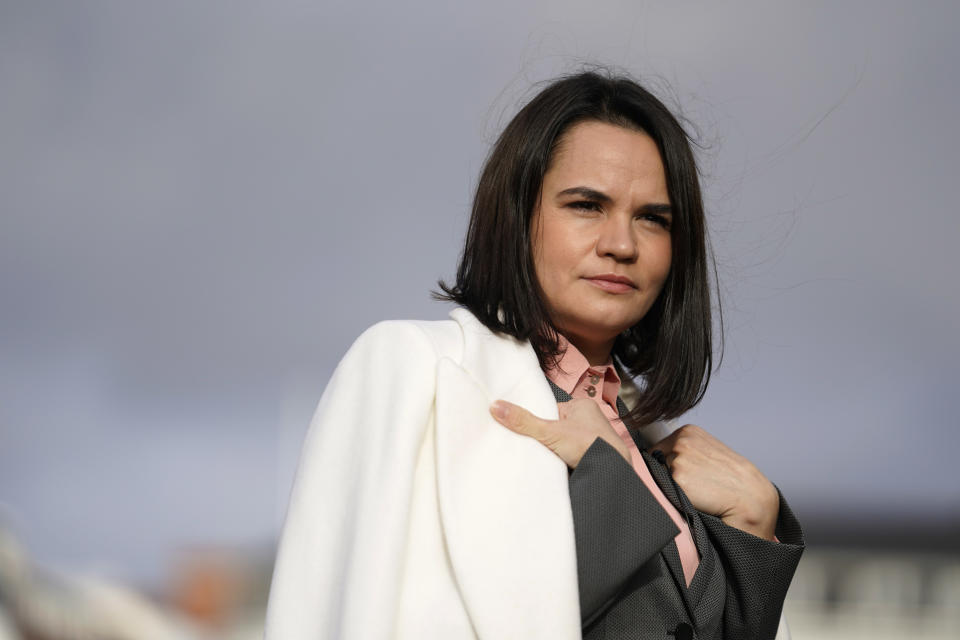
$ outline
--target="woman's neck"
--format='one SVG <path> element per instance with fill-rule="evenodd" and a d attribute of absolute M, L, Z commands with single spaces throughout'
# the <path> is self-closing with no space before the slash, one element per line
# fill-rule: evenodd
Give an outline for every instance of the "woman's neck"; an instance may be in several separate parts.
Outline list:
<path fill-rule="evenodd" d="M 565 334 L 562 336 L 580 352 L 591 366 L 602 366 L 609 362 L 614 341 L 613 340 L 601 343 L 594 342 L 572 335 Z"/>

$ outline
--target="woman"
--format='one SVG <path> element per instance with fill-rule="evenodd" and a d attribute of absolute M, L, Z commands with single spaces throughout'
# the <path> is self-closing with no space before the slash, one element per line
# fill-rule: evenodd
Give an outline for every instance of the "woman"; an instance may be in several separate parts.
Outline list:
<path fill-rule="evenodd" d="M 661 102 L 631 80 L 584 73 L 551 83 L 516 115 L 498 140 L 481 174 L 457 281 L 441 296 L 463 305 L 442 322 L 390 321 L 368 328 L 343 359 L 324 393 L 308 434 L 278 554 L 267 617 L 267 638 L 680 638 L 772 638 L 803 543 L 799 526 L 774 486 L 750 463 L 692 424 L 670 432 L 669 422 L 701 399 L 711 367 L 711 329 L 705 227 L 695 162 L 683 129 Z"/>

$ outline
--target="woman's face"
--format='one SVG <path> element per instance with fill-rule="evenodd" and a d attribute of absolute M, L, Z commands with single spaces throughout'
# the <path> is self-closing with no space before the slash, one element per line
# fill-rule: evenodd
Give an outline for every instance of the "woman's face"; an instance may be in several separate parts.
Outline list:
<path fill-rule="evenodd" d="M 605 358 L 618 334 L 638 322 L 654 303 L 668 275 L 671 264 L 671 211 L 663 165 L 655 142 L 644 133 L 596 121 L 586 121 L 573 125 L 562 137 L 543 180 L 539 202 L 533 213 L 531 233 L 535 270 L 554 325 L 590 359 L 591 355 Z"/>

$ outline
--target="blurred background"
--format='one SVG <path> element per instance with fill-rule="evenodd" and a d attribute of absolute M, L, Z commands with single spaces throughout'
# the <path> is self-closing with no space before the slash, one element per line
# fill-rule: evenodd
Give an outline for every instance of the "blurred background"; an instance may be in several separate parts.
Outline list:
<path fill-rule="evenodd" d="M 809 546 L 786 605 L 794 638 L 956 638 L 960 617 L 960 425 L 951 404 L 958 381 L 960 224 L 957 205 L 960 4 L 944 2 L 481 2 L 42 2 L 0 0 L 0 639 L 259 638 L 275 546 L 306 426 L 332 369 L 360 331 L 382 318 L 444 318 L 451 307 L 428 299 L 437 279 L 453 277 L 477 174 L 491 142 L 540 82 L 593 61 L 633 73 L 695 125 L 727 334 L 724 356 L 705 400 L 688 416 L 752 460 L 778 484 L 805 525 Z"/>

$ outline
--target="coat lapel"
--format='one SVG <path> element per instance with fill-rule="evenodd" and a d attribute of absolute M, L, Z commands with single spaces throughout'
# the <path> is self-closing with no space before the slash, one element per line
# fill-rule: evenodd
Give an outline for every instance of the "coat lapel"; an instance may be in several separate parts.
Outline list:
<path fill-rule="evenodd" d="M 644 436 L 649 437 L 654 434 L 657 442 L 668 434 L 676 427 L 664 421 L 644 427 L 642 435 L 635 430 L 629 431 L 657 485 L 671 503 L 686 519 L 698 549 L 705 549 L 705 540 L 699 535 L 697 518 L 693 516 L 693 507 L 675 484 L 666 466 L 662 464 L 647 451 Z M 699 599 L 694 595 L 701 592 L 705 573 L 703 563 L 699 566 L 688 588 L 676 543 L 672 541 L 662 549 L 661 553 L 687 609 L 691 619 L 696 620 L 695 611 Z M 618 396 L 618 411 L 622 417 L 627 411 L 625 404 Z"/>
<path fill-rule="evenodd" d="M 686 508 L 689 504 L 677 489 L 665 466 L 659 463 L 645 448 L 646 444 L 640 434 L 631 429 L 629 432 L 640 452 L 655 482 L 667 498 L 680 513 L 687 515 L 688 525 L 691 519 Z M 692 597 L 692 587 L 697 586 L 697 578 L 702 578 L 702 572 L 698 570 L 691 585 L 691 590 L 687 588 L 679 554 L 675 543 L 671 540 L 661 551 L 662 556 L 692 618 L 696 603 Z M 569 393 L 556 385 L 551 381 L 547 381 L 557 402 L 565 402 L 572 399 Z M 622 418 L 628 411 L 628 407 L 618 395 L 617 402 L 618 413 Z M 663 423 L 655 423 L 657 430 L 667 430 Z M 697 540 L 698 546 L 702 542 Z"/>
<path fill-rule="evenodd" d="M 650 470 L 655 481 L 668 499 L 680 513 L 684 515 L 689 526 L 691 521 L 689 515 L 678 496 L 676 488 L 665 466 L 660 463 L 645 450 L 641 452 L 644 460 Z M 690 599 L 690 591 L 687 587 L 679 554 L 675 542 L 671 541 L 662 551 L 665 561 L 691 615 L 693 614 L 694 604 Z"/>
<path fill-rule="evenodd" d="M 557 419 L 556 403 L 530 344 L 493 334 L 470 313 L 459 308 L 451 313 L 463 330 L 463 356 L 461 364 L 441 357 L 437 374 L 436 419 L 437 488 L 441 518 L 453 571 L 475 630 L 481 639 L 520 638 L 580 638 L 580 622 L 575 546 L 566 464 L 535 440 L 515 434 L 497 423 L 487 411 L 492 400 L 503 399 L 521 405 L 539 417 Z"/>
<path fill-rule="evenodd" d="M 650 447 L 676 430 L 680 424 L 675 420 L 655 422 L 642 428 L 640 432 L 630 432 L 657 484 L 680 513 L 685 515 L 697 548 L 700 553 L 700 561 L 689 588 L 685 583 L 682 565 L 676 545 L 671 543 L 662 550 L 663 557 L 682 596 L 691 620 L 702 622 L 715 617 L 716 591 L 725 585 L 725 572 L 717 557 L 701 519 L 686 495 L 674 482 L 667 468 L 656 460 L 643 446 Z M 622 416 L 625 412 L 626 407 L 618 397 L 618 407 Z M 703 597 L 712 590 L 714 594 L 709 598 Z"/>

